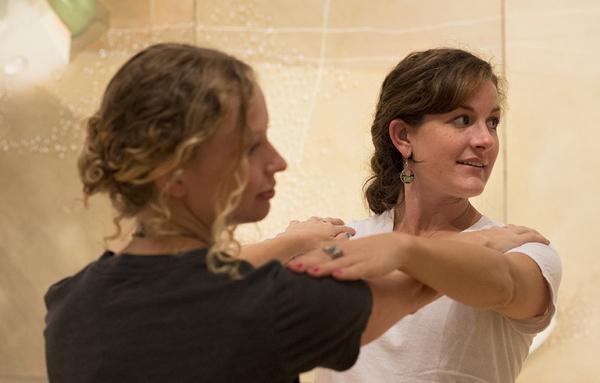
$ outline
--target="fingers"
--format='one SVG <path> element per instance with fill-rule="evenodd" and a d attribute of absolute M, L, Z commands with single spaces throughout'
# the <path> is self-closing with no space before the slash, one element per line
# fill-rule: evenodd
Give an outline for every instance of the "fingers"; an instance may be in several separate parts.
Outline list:
<path fill-rule="evenodd" d="M 344 241 L 349 239 L 354 235 L 352 232 L 346 231 L 342 231 L 334 236 L 334 239 Z"/>
<path fill-rule="evenodd" d="M 542 243 L 547 245 L 551 242 L 545 237 L 538 232 L 533 230 L 532 231 L 521 234 L 524 238 L 525 243 L 526 242 L 537 242 Z"/>
<path fill-rule="evenodd" d="M 320 271 L 320 265 L 324 264 L 332 260 L 330 257 L 320 249 L 318 249 L 299 256 L 288 262 L 287 267 L 295 272 L 299 272 Z"/>
<path fill-rule="evenodd" d="M 343 256 L 333 260 L 329 257 L 323 262 L 316 264 L 311 267 L 307 269 L 308 274 L 317 277 L 321 277 L 330 275 L 334 275 L 336 276 L 344 274 L 343 270 L 349 266 L 353 265 L 354 262 L 351 257 Z"/>
<path fill-rule="evenodd" d="M 331 217 L 325 217 L 327 218 L 323 218 L 323 220 L 332 224 L 337 225 L 343 225 L 345 224 L 343 220 L 339 218 Z"/>
<path fill-rule="evenodd" d="M 522 226 L 518 225 L 508 224 L 507 227 L 510 230 L 522 236 L 526 241 L 524 242 L 537 242 L 542 243 L 547 245 L 551 242 L 548 239 L 536 230 L 526 226 Z"/>
<path fill-rule="evenodd" d="M 306 221 L 317 222 L 330 223 L 334 225 L 344 225 L 344 221 L 342 219 L 333 217 L 324 217 L 312 216 Z"/>
<path fill-rule="evenodd" d="M 341 236 L 345 237 L 342 239 L 348 239 L 356 234 L 355 228 L 354 230 L 353 228 L 346 226 L 337 225 L 333 227 L 334 231 L 334 235 L 333 236 L 337 239 L 341 239 L 343 238 L 339 236 Z"/>
<path fill-rule="evenodd" d="M 315 277 L 322 277 L 330 275 L 339 280 L 354 280 L 372 277 L 373 276 L 369 267 L 369 263 L 359 259 L 354 259 L 350 256 L 346 257 L 343 257 L 320 264 L 307 269 L 307 273 Z"/>
<path fill-rule="evenodd" d="M 507 228 L 511 231 L 518 234 L 522 234 L 533 230 L 525 226 L 509 224 L 508 226 L 507 224 Z"/>
<path fill-rule="evenodd" d="M 337 239 L 347 239 L 342 236 L 350 237 L 354 236 L 356 233 L 355 229 L 344 225 L 344 221 L 338 218 L 328 217 L 323 218 L 321 217 L 313 216 L 303 222 L 297 221 L 291 221 L 290 226 L 296 225 L 295 229 L 302 230 L 316 231 L 321 233 L 325 236 Z"/>
<path fill-rule="evenodd" d="M 353 256 L 344 256 L 342 248 L 335 245 L 329 247 L 337 247 L 340 252 L 336 258 L 330 251 L 326 251 L 327 247 L 316 250 L 310 252 L 295 258 L 287 264 L 287 267 L 296 272 L 305 272 L 315 277 L 321 277 L 331 275 L 335 272 L 360 262 L 360 259 L 355 260 Z M 345 272 L 337 274 L 344 274 L 344 278 L 352 278 L 352 273 L 346 276 Z"/>

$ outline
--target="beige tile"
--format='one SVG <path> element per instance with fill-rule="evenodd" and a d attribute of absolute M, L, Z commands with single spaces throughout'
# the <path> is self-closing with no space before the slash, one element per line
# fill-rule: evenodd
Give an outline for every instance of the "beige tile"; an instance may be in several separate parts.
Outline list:
<path fill-rule="evenodd" d="M 409 0 L 378 0 L 374 1 L 352 0 L 332 0 L 330 8 L 330 19 L 329 26 L 333 28 L 344 27 L 354 28 L 363 26 L 375 28 L 392 29 L 414 28 L 419 29 L 434 29 L 445 26 L 460 25 L 469 25 L 475 27 L 493 21 L 501 21 L 501 0 L 463 0 L 459 3 L 451 2 L 442 2 L 435 0 L 426 0 L 417 2 Z"/>
<path fill-rule="evenodd" d="M 125 1 L 119 0 L 103 0 L 102 3 L 108 12 L 109 14 L 110 26 L 116 28 L 138 28 L 148 26 L 151 24 L 151 0 L 129 0 Z"/>
<path fill-rule="evenodd" d="M 179 0 L 175 1 L 171 0 L 150 0 L 150 7 L 151 21 L 153 25 L 167 25 L 169 24 L 173 25 L 194 23 L 195 19 L 195 0 Z"/>
<path fill-rule="evenodd" d="M 600 312 L 593 291 L 597 291 L 600 266 L 596 259 L 596 246 L 590 239 L 597 235 L 598 217 L 600 213 L 600 181 L 596 175 L 600 160 L 595 154 L 600 136 L 596 127 L 600 114 L 597 104 L 600 86 L 600 70 L 597 64 L 600 54 L 594 49 L 600 42 L 598 20 L 600 9 L 595 1 L 558 2 L 523 2 L 507 1 L 507 74 L 511 84 L 509 97 L 511 106 L 508 115 L 508 210 L 510 220 L 536 227 L 550 238 L 563 259 L 563 281 L 559 295 L 558 327 L 548 343 L 536 352 L 526 364 L 519 382 L 597 382 L 597 360 L 595 351 L 600 345 L 600 333 L 596 325 L 600 320 Z"/>
<path fill-rule="evenodd" d="M 1 243 L 0 292 L 0 339 L 10 339 L 0 343 L 0 375 L 28 376 L 44 374 L 43 340 L 40 334 L 43 324 L 42 296 L 50 283 L 77 270 L 87 262 L 97 257 L 103 246 L 102 237 L 112 233 L 111 210 L 106 200 L 92 201 L 91 212 L 83 210 L 75 167 L 76 155 L 82 136 L 75 123 L 96 108 L 107 81 L 130 55 L 147 45 L 159 41 L 193 41 L 233 53 L 255 66 L 268 99 L 271 116 L 271 138 L 290 162 L 289 170 L 278 177 L 278 193 L 273 202 L 272 214 L 263 222 L 249 227 L 257 239 L 268 237 L 284 228 L 289 219 L 321 215 L 339 216 L 346 219 L 363 217 L 367 212 L 362 202 L 361 187 L 368 173 L 368 160 L 371 150 L 369 128 L 380 84 L 390 67 L 408 52 L 433 46 L 450 45 L 474 49 L 486 57 L 501 58 L 501 26 L 498 16 L 499 1 L 483 2 L 468 1 L 460 6 L 440 10 L 438 1 L 381 1 L 372 2 L 335 0 L 285 1 L 196 1 L 136 0 L 128 1 L 104 0 L 103 4 L 109 11 L 112 29 L 74 58 L 65 72 L 18 100 L 28 109 L 16 108 L 10 116 L 10 131 L 0 124 L 0 175 L 13 181 L 0 189 L 4 218 L 0 223 Z M 502 209 L 502 170 L 500 161 L 486 193 L 477 203 L 489 214 L 498 218 Z M 389 33 L 336 30 L 363 26 L 393 30 Z M 189 11 L 194 4 L 198 26 L 190 25 Z M 329 19 L 322 19 L 328 3 Z"/>
<path fill-rule="evenodd" d="M 232 0 L 210 0 L 196 2 L 197 22 L 201 25 L 213 27 L 247 27 L 270 28 L 290 28 L 319 27 L 323 24 L 324 1 L 320 0 L 297 1 L 291 0 L 272 1 L 268 0 L 248 0 L 244 1 Z"/>
<path fill-rule="evenodd" d="M 210 31 L 201 28 L 197 29 L 197 41 L 199 45 L 211 47 L 225 51 L 254 64 L 263 63 L 273 65 L 315 65 L 320 49 L 320 40 L 319 36 L 309 35 L 264 32 Z"/>

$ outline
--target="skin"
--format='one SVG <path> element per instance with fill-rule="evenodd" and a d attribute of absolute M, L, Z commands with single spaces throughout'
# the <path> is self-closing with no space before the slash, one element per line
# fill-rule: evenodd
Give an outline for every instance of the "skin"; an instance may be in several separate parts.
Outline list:
<path fill-rule="evenodd" d="M 405 159 L 414 156 L 409 165 L 415 174 L 415 182 L 405 185 L 404 199 L 400 201 L 394 211 L 394 234 L 402 236 L 408 234 L 419 237 L 404 238 L 408 251 L 392 255 L 376 256 L 372 248 L 361 252 L 352 243 L 340 245 L 345 254 L 347 250 L 353 254 L 333 261 L 317 250 L 289 264 L 295 271 L 307 271 L 316 276 L 330 275 L 342 279 L 368 278 L 384 275 L 392 270 L 400 270 L 459 302 L 479 308 L 491 309 L 515 319 L 527 319 L 542 314 L 550 305 L 550 293 L 540 270 L 535 262 L 526 255 L 518 252 L 502 253 L 513 247 L 480 249 L 479 254 L 487 257 L 475 256 L 466 248 L 447 257 L 439 247 L 439 243 L 464 240 L 456 235 L 481 219 L 481 214 L 470 204 L 468 199 L 482 192 L 490 175 L 499 150 L 499 143 L 496 128 L 501 114 L 496 89 L 491 81 L 486 81 L 460 108 L 444 114 L 426 115 L 422 124 L 416 128 L 398 119 L 389 124 L 390 140 Z M 507 228 L 528 241 L 550 243 L 534 230 L 515 226 Z M 452 240 L 437 242 L 423 241 L 426 237 Z M 391 241 L 388 234 L 372 244 Z"/>
<path fill-rule="evenodd" d="M 195 233 L 206 229 L 213 218 L 213 201 L 219 191 L 216 187 L 231 164 L 232 150 L 228 144 L 233 140 L 234 128 L 237 117 L 232 113 L 210 140 L 203 144 L 194 160 L 183 170 L 183 174 L 174 183 L 168 183 L 170 179 L 168 175 L 156 181 L 157 188 L 166 188 L 172 215 L 171 220 L 180 226 L 189 228 Z M 230 223 L 254 222 L 266 217 L 270 207 L 270 199 L 274 196 L 275 174 L 285 169 L 286 163 L 269 141 L 267 137 L 268 115 L 262 91 L 257 87 L 250 104 L 247 119 L 253 139 L 249 149 L 249 179 L 238 206 L 228 219 Z M 427 286 L 408 276 L 399 274 L 392 277 L 369 282 L 373 298 L 371 315 L 361 339 L 363 345 L 379 336 L 400 319 L 436 299 L 440 295 Z M 315 217 L 306 222 L 291 223 L 289 232 L 276 241 L 262 243 L 257 249 L 263 252 L 272 249 L 286 250 L 287 243 L 296 241 L 301 238 L 325 238 L 346 237 L 346 232 L 354 232 L 349 228 L 341 228 L 339 219 L 321 219 Z M 132 254 L 148 256 L 169 253 L 175 248 L 183 251 L 211 245 L 206 240 L 174 235 L 145 238 L 134 237 L 123 251 Z M 255 264 L 268 261 L 264 256 L 258 256 Z M 400 247 L 389 249 L 396 252 Z"/>
<path fill-rule="evenodd" d="M 192 232 L 199 233 L 199 238 L 187 238 L 175 236 L 152 238 L 134 238 L 123 251 L 143 255 L 162 254 L 170 252 L 174 248 L 185 250 L 208 246 L 210 235 L 210 223 L 215 219 L 214 206 L 217 195 L 220 191 L 218 187 L 226 170 L 231 168 L 235 149 L 230 144 L 233 140 L 237 118 L 236 108 L 231 108 L 232 112 L 226 115 L 220 127 L 212 137 L 201 145 L 196 156 L 183 170 L 180 178 L 170 184 L 171 174 L 166 175 L 156 180 L 156 188 L 165 188 L 169 198 L 169 205 L 172 215 L 172 221 L 185 228 L 191 228 Z M 267 138 L 268 114 L 262 90 L 256 85 L 254 94 L 249 104 L 247 121 L 251 136 L 250 146 L 248 150 L 249 171 L 247 184 L 237 208 L 228 219 L 231 224 L 259 221 L 267 215 L 270 209 L 270 201 L 275 194 L 275 174 L 286 169 L 287 163 Z"/>
<path fill-rule="evenodd" d="M 181 226 L 200 232 L 207 229 L 214 218 L 213 208 L 215 197 L 219 191 L 217 186 L 231 165 L 233 150 L 228 143 L 232 142 L 235 132 L 236 114 L 230 113 L 214 136 L 200 147 L 197 156 L 183 171 L 182 175 L 174 183 L 168 183 L 169 176 L 156 180 L 157 187 L 166 188 L 172 213 L 172 220 Z M 250 103 L 247 119 L 252 138 L 248 153 L 249 165 L 248 182 L 237 208 L 228 219 L 230 223 L 254 222 L 264 218 L 270 209 L 270 199 L 274 196 L 275 174 L 285 169 L 286 163 L 267 138 L 268 115 L 262 91 L 256 86 L 254 96 Z M 425 283 L 402 272 L 368 281 L 373 297 L 372 311 L 365 331 L 362 336 L 362 343 L 366 344 L 382 334 L 391 326 L 403 317 L 414 312 L 440 296 L 438 292 Z M 314 238 L 311 247 L 325 239 L 347 238 L 346 233 L 353 231 L 341 225 L 341 221 L 334 219 L 319 219 L 315 217 L 305 222 L 292 222 L 286 234 L 271 242 L 267 241 L 255 247 L 254 254 L 264 254 L 251 260 L 258 266 L 273 256 L 263 256 L 270 253 L 266 250 L 288 251 L 287 246 L 296 246 L 299 238 Z M 193 238 L 173 235 L 147 238 L 134 238 L 124 251 L 140 255 L 167 254 L 175 247 L 182 251 L 209 246 L 209 242 L 201 237 Z M 434 250 L 447 259 L 456 249 L 451 245 L 445 244 L 428 248 L 424 246 L 432 240 L 425 240 L 423 244 L 406 239 L 411 236 L 393 234 L 380 243 L 379 251 L 383 258 L 395 259 L 407 251 L 419 254 Z M 371 240 L 342 241 L 351 246 L 346 249 L 349 255 L 354 253 L 353 246 L 357 252 L 370 253 L 367 249 L 372 247 Z M 475 257 L 481 250 L 480 245 L 460 248 L 467 255 Z M 246 249 L 246 258 L 251 253 Z"/>
<path fill-rule="evenodd" d="M 395 210 L 394 231 L 422 235 L 462 231 L 476 222 L 482 216 L 470 204 L 468 198 L 481 194 L 491 174 L 499 149 L 499 141 L 496 129 L 501 115 L 496 86 L 490 81 L 485 81 L 466 103 L 450 113 L 426 116 L 421 127 L 412 127 L 402 123 L 389 127 L 390 139 L 404 157 L 413 154 L 419 162 L 412 165 L 417 179 L 405 187 L 405 199 Z M 503 303 L 493 308 L 497 311 L 515 319 L 526 319 L 542 314 L 550 304 L 550 295 L 538 265 L 523 253 L 509 253 L 503 258 L 511 278 L 506 281 L 509 298 Z M 469 293 L 464 298 L 469 299 Z"/>

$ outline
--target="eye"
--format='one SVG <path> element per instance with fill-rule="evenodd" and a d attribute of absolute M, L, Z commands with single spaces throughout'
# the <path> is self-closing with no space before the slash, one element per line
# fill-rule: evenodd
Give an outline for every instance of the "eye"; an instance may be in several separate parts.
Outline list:
<path fill-rule="evenodd" d="M 497 117 L 492 117 L 488 119 L 486 123 L 487 123 L 488 128 L 493 130 L 497 130 L 497 128 L 500 122 L 500 119 Z"/>
<path fill-rule="evenodd" d="M 452 123 L 458 127 L 465 127 L 471 125 L 471 120 L 469 116 L 467 115 L 461 115 L 452 120 Z"/>
<path fill-rule="evenodd" d="M 259 142 L 256 142 L 249 147 L 247 153 L 250 155 L 254 153 L 261 145 L 261 141 L 257 141 Z"/>

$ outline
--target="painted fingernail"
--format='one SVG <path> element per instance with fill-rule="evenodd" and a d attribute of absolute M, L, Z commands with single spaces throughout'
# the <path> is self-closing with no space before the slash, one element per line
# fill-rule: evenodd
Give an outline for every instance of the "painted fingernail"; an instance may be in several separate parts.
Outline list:
<path fill-rule="evenodd" d="M 301 270 L 303 267 L 304 266 L 303 263 L 297 263 L 292 266 L 292 267 L 297 270 Z"/>
<path fill-rule="evenodd" d="M 337 277 L 342 276 L 343 274 L 343 270 L 339 269 L 338 270 L 334 270 L 331 274 Z"/>
<path fill-rule="evenodd" d="M 318 273 L 320 270 L 320 268 L 318 267 L 311 267 L 309 270 L 310 273 Z"/>

